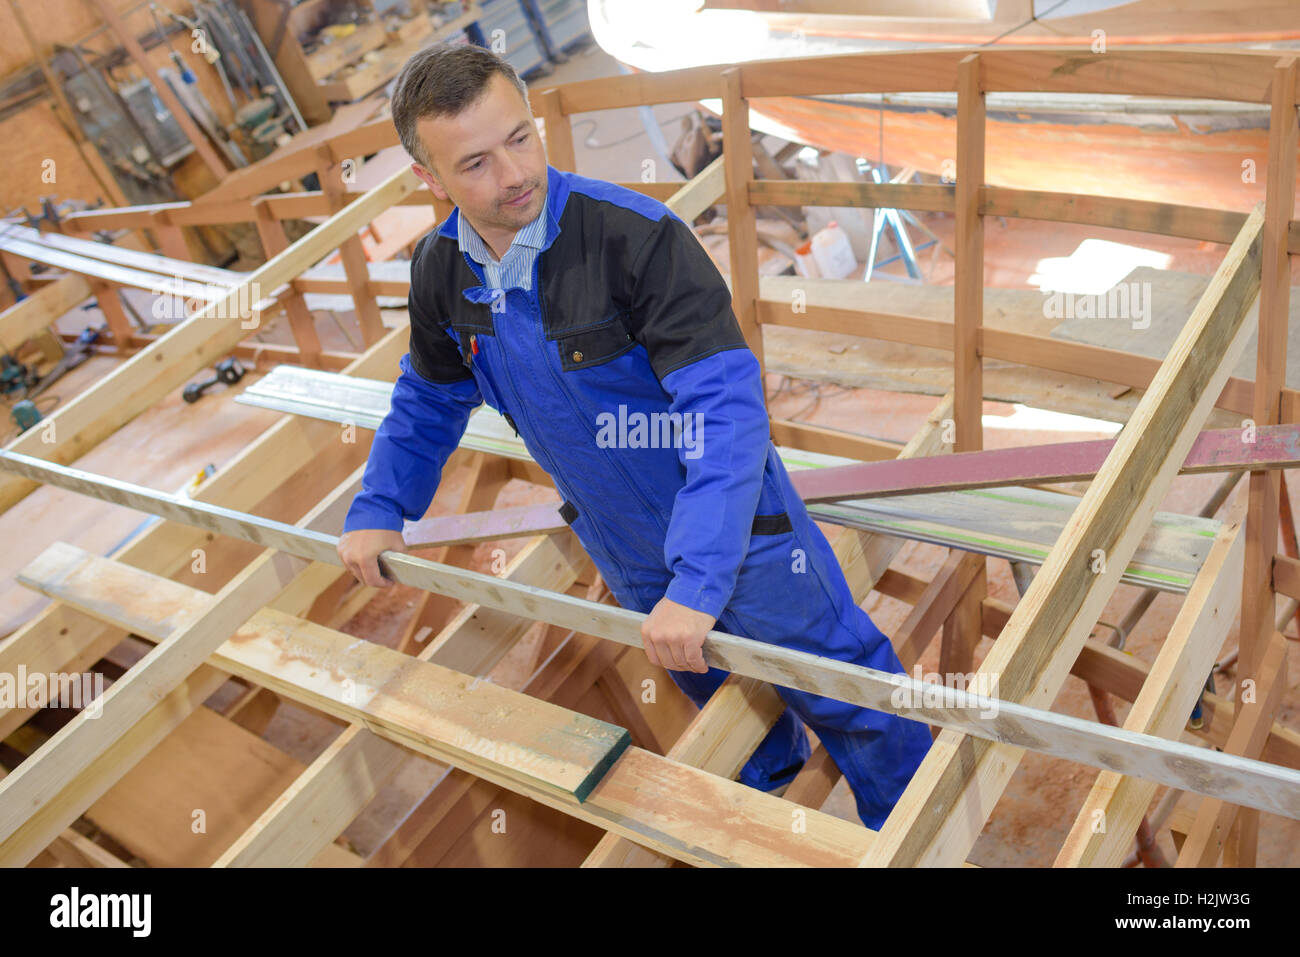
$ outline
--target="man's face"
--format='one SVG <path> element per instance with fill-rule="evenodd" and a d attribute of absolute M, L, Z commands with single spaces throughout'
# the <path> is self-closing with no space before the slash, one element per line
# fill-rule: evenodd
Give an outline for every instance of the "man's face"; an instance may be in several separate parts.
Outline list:
<path fill-rule="evenodd" d="M 421 118 L 416 129 L 435 169 L 431 170 L 414 163 L 413 169 L 438 198 L 454 202 L 476 228 L 515 232 L 536 218 L 547 198 L 547 157 L 531 114 L 515 86 L 498 73 L 492 76 L 481 98 L 458 115 Z"/>

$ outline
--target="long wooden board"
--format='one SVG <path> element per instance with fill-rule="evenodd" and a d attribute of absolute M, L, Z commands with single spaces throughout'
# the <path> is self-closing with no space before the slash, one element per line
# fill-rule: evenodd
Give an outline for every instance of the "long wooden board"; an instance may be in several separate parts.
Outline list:
<path fill-rule="evenodd" d="M 713 631 L 703 647 L 708 664 L 748 676 L 931 723 L 985 740 L 1028 748 L 1104 769 L 1114 770 L 1300 819 L 1300 772 L 1228 755 L 1211 755 L 1193 747 L 954 688 L 939 688 L 905 675 L 886 673 Z M 12 453 L 2 453 L 0 466 L 23 476 L 290 553 L 303 558 L 338 565 L 337 537 L 197 502 Z M 385 552 L 380 561 L 387 576 L 401 583 L 642 648 L 641 627 L 644 615 L 401 554 Z"/>
<path fill-rule="evenodd" d="M 1263 210 L 1257 207 L 1246 222 L 1088 492 L 982 664 L 980 672 L 997 678 L 1001 696 L 1020 703 L 1046 705 L 1055 697 L 1169 487 L 1253 328 L 1246 318 L 1258 293 Z M 864 864 L 895 866 L 954 863 L 965 858 L 1024 752 L 946 731 L 940 735 L 891 814 Z"/>

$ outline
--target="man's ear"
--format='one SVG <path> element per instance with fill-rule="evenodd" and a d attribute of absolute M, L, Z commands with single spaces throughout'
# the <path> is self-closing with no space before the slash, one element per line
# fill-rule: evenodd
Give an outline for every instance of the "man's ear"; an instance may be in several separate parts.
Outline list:
<path fill-rule="evenodd" d="M 438 199 L 445 201 L 449 200 L 449 195 L 441 185 L 432 173 L 419 163 L 412 163 L 412 170 L 419 179 L 424 182 Z"/>

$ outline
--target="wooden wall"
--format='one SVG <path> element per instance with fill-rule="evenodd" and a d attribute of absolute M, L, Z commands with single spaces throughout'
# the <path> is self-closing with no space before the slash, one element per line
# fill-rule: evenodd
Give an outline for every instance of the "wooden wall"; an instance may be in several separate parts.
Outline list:
<path fill-rule="evenodd" d="M 101 195 L 109 206 L 113 204 L 82 157 L 75 141 L 66 133 L 54 115 L 53 99 L 47 96 L 20 112 L 0 122 L 0 157 L 8 174 L 0 178 L 0 203 L 6 211 L 24 204 L 35 212 L 41 196 L 54 195 L 60 200 L 83 199 L 93 203 Z M 69 44 L 95 29 L 102 22 L 88 0 L 18 0 L 38 42 L 47 54 L 55 42 Z M 169 53 L 174 48 L 196 75 L 199 87 L 222 123 L 230 123 L 234 115 L 215 70 L 200 56 L 191 52 L 191 40 L 186 32 L 171 35 L 171 46 L 159 46 L 146 52 L 152 67 L 172 66 Z M 10 80 L 34 63 L 31 52 L 7 2 L 0 3 L 0 78 Z M 216 185 L 216 180 L 193 153 L 173 171 L 177 185 L 191 197 Z M 123 18 L 137 39 L 145 39 L 155 27 L 147 6 Z M 115 35 L 106 30 L 83 44 L 88 49 L 106 53 L 118 45 Z M 127 63 L 113 71 L 120 80 L 141 75 L 134 63 Z M 193 11 L 185 0 L 161 0 L 162 5 L 188 15 Z M 43 161 L 54 160 L 55 183 L 42 182 Z M 135 0 L 113 0 L 115 10 L 125 11 Z"/>

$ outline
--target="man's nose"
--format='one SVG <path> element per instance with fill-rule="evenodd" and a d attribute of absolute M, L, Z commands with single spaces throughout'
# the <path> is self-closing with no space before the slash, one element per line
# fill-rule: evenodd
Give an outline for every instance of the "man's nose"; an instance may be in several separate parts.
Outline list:
<path fill-rule="evenodd" d="M 501 162 L 502 177 L 501 182 L 504 189 L 512 189 L 523 185 L 527 178 L 524 167 L 513 157 L 507 152 Z"/>

